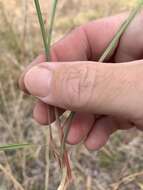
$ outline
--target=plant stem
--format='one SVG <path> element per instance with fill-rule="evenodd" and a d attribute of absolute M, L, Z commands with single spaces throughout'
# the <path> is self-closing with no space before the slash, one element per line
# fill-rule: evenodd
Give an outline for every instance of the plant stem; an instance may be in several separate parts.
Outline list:
<path fill-rule="evenodd" d="M 46 61 L 51 61 L 50 52 L 52 38 L 52 34 L 54 23 L 56 11 L 57 3 L 58 2 L 57 0 L 53 0 L 52 3 L 52 8 L 49 21 L 48 34 L 48 38 L 47 40 L 47 35 L 43 19 L 40 6 L 39 0 L 34 0 L 36 8 L 39 21 L 40 26 L 43 39 L 44 46 L 45 50 L 46 57 Z M 49 171 L 50 167 L 49 166 L 50 160 L 49 156 L 50 152 L 50 148 L 49 146 L 46 150 L 45 154 L 46 160 L 46 164 L 45 181 L 45 190 L 49 189 L 48 188 L 49 182 Z M 49 120 L 49 129 L 46 136 L 46 140 L 50 147 L 50 144 L 54 144 L 52 134 L 51 121 L 51 112 L 52 106 L 49 106 L 48 114 Z M 56 114 L 57 110 L 54 106 L 54 110 Z"/>
<path fill-rule="evenodd" d="M 48 39 L 47 42 L 48 40 L 47 44 L 48 46 L 47 57 L 48 61 L 51 61 L 50 54 L 50 50 L 52 38 L 52 36 L 54 24 L 55 19 L 56 11 L 58 0 L 53 0 L 52 3 L 52 8 L 49 20 L 48 35 Z"/>
<path fill-rule="evenodd" d="M 75 115 L 75 112 L 70 112 L 69 116 L 68 116 L 63 125 L 63 132 L 64 130 L 63 135 L 61 146 L 61 152 L 62 158 L 63 158 L 66 147 L 66 143 L 67 139 L 71 126 L 72 121 Z"/>
<path fill-rule="evenodd" d="M 44 48 L 45 48 L 46 58 L 49 58 L 47 57 L 48 55 L 49 50 L 48 47 L 47 40 L 47 36 L 45 28 L 45 26 L 42 14 L 40 5 L 39 0 L 34 0 L 36 9 L 39 22 L 41 30 L 43 40 Z"/>
<path fill-rule="evenodd" d="M 99 60 L 99 62 L 104 62 L 107 57 L 109 56 L 112 51 L 116 46 L 118 42 L 123 34 L 134 18 L 141 8 L 143 3 L 143 1 L 140 1 L 140 3 L 138 3 L 137 7 L 134 9 L 133 10 L 129 16 L 124 22 L 119 29 L 115 35 L 112 40 L 109 44 L 108 46 Z"/>
<path fill-rule="evenodd" d="M 47 61 L 51 61 L 51 55 L 50 57 L 51 50 L 50 52 L 51 48 L 52 36 L 54 24 L 55 19 L 56 11 L 58 0 L 52 0 L 52 6 L 49 20 L 48 33 L 48 38 L 46 37 L 45 41 L 47 42 L 47 46 L 46 55 Z M 55 107 L 51 106 L 49 106 L 49 115 L 51 115 L 51 109 L 54 108 L 54 113 L 56 117 L 56 112 L 58 115 L 57 111 L 58 111 Z M 52 133 L 51 124 L 49 124 L 50 130 L 50 135 L 52 139 Z M 51 116 L 49 119 L 49 123 L 51 123 Z"/>
<path fill-rule="evenodd" d="M 22 149 L 27 147 L 36 146 L 36 145 L 28 143 L 23 143 L 25 144 L 16 144 L 2 145 L 0 147 L 0 151 L 13 150 Z"/>
<path fill-rule="evenodd" d="M 46 163 L 45 174 L 45 190 L 48 190 L 49 186 L 49 182 L 50 168 L 50 145 L 49 147 L 50 143 L 50 137 L 51 133 L 50 135 L 51 131 L 50 130 L 46 130 L 46 135 L 45 133 L 46 140 L 46 144 L 48 144 L 48 145 L 45 150 L 45 159 Z"/>

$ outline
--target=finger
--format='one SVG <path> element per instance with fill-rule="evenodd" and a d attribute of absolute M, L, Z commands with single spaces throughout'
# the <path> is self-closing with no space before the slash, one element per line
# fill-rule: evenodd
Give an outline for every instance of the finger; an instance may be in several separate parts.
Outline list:
<path fill-rule="evenodd" d="M 141 118 L 135 121 L 133 122 L 135 123 L 133 123 L 136 128 L 142 131 L 143 131 L 143 118 L 141 116 Z"/>
<path fill-rule="evenodd" d="M 34 109 L 33 114 L 34 119 L 39 123 L 43 125 L 49 124 L 49 119 L 52 121 L 56 120 L 55 119 L 54 114 L 54 110 L 52 109 L 50 109 L 50 117 L 49 114 L 49 106 L 46 104 L 40 101 L 37 101 L 37 102 Z"/>
<path fill-rule="evenodd" d="M 40 63 L 45 61 L 45 56 L 46 55 L 42 54 L 40 55 L 29 65 L 27 67 L 21 75 L 19 81 L 19 85 L 21 89 L 22 90 L 27 93 L 28 93 L 25 87 L 24 81 L 24 77 L 25 75 L 28 71 L 29 70 L 34 66 L 38 65 Z"/>
<path fill-rule="evenodd" d="M 36 121 L 40 124 L 45 125 L 47 125 L 55 121 L 56 118 L 55 117 L 54 110 L 55 109 L 50 106 L 46 104 L 39 100 L 39 102 L 38 100 L 33 111 L 33 116 Z M 64 110 L 60 109 L 58 109 L 59 115 L 59 117 L 62 113 L 63 115 Z M 50 117 L 49 114 L 49 112 L 50 113 Z M 50 112 L 49 111 L 50 109 Z"/>
<path fill-rule="evenodd" d="M 97 20 L 83 25 L 77 28 L 53 46 L 53 52 L 56 56 L 58 61 L 84 61 L 88 60 L 93 61 L 98 61 L 104 51 L 115 35 L 122 24 L 128 17 L 129 13 L 126 13 L 118 15 L 109 17 Z M 117 53 L 115 59 L 117 62 L 130 61 L 143 58 L 142 54 L 143 48 L 143 39 L 142 35 L 143 31 L 143 23 L 142 25 L 143 12 L 139 13 L 133 21 L 129 26 L 123 35 L 116 47 L 118 46 Z M 117 52 L 115 47 L 114 49 L 106 61 L 112 60 L 112 56 Z M 138 44 L 138 46 L 135 45 Z"/>
<path fill-rule="evenodd" d="M 71 125 L 69 134 L 67 140 L 68 143 L 73 145 L 76 144 L 80 143 L 83 139 L 84 138 L 86 137 L 90 130 L 93 125 L 94 121 L 94 115 L 91 114 L 77 113 L 74 118 Z M 48 117 L 49 111 L 48 113 L 49 106 L 46 104 L 40 101 L 38 101 L 34 109 L 34 114 L 33 112 L 34 118 L 39 124 L 45 125 L 49 124 L 49 115 Z M 53 123 L 54 119 L 55 121 L 54 110 L 51 110 L 51 120 Z M 59 112 L 64 112 L 61 110 L 59 110 Z"/>
<path fill-rule="evenodd" d="M 143 130 L 143 126 L 137 126 L 137 129 L 141 130 L 142 132 Z"/>
<path fill-rule="evenodd" d="M 95 124 L 93 128 L 90 133 L 85 142 L 85 147 L 86 145 L 87 149 L 92 150 L 98 150 L 104 146 L 107 142 L 109 139 L 110 135 L 118 129 L 118 127 L 115 121 L 112 119 L 108 117 L 104 117 L 104 118 L 99 119 Z"/>
<path fill-rule="evenodd" d="M 93 114 L 77 113 L 74 118 L 70 127 L 70 130 L 68 135 L 67 140 L 68 143 L 73 145 L 76 144 L 80 143 L 87 135 L 91 129 L 93 125 L 95 119 Z"/>
<path fill-rule="evenodd" d="M 32 95 L 37 96 L 46 103 L 65 109 L 69 109 L 75 111 L 82 112 L 86 111 L 92 113 L 118 116 L 136 118 L 141 111 L 142 114 L 142 99 L 140 95 L 142 92 L 143 87 L 141 82 L 143 69 L 142 60 L 141 61 L 132 63 L 116 64 L 95 64 L 92 62 L 79 62 L 76 64 L 71 63 L 65 64 L 44 63 L 37 67 L 32 68 L 25 76 L 24 80 L 26 86 L 28 90 Z"/>
<path fill-rule="evenodd" d="M 137 15 L 130 25 L 128 27 L 126 31 L 123 35 L 121 39 L 120 40 L 120 44 L 119 42 L 118 47 L 115 58 L 115 62 L 124 62 L 131 61 L 143 58 L 143 53 L 142 55 L 143 49 L 143 35 L 142 37 L 143 27 L 142 23 L 143 16 L 143 12 L 141 12 L 141 13 Z"/>
<path fill-rule="evenodd" d="M 130 129 L 134 127 L 129 121 L 122 119 L 110 117 L 102 117 L 102 118 L 96 121 L 94 125 L 92 131 L 91 129 L 90 133 L 87 138 L 85 142 L 85 146 L 90 150 L 98 150 L 104 146 L 108 141 L 112 133 L 116 132 L 118 130 L 126 130 Z"/>

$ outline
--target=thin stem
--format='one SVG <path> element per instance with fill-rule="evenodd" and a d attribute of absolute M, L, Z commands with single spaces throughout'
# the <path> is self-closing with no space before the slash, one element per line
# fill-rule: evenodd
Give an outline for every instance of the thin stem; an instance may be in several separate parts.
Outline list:
<path fill-rule="evenodd" d="M 44 22 L 42 14 L 40 5 L 39 0 L 34 0 L 36 9 L 39 22 L 41 30 L 43 40 L 44 48 L 45 48 L 46 60 L 48 60 L 48 53 L 49 51 L 47 41 L 47 36 Z M 48 133 L 47 131 L 46 134 L 46 142 L 48 142 L 48 147 L 46 148 L 45 155 L 46 164 L 45 175 L 45 190 L 49 189 L 48 188 L 49 178 L 49 167 L 50 161 L 49 157 L 50 151 L 49 145 L 50 147 L 50 141 L 52 140 L 52 136 L 51 125 L 49 125 Z M 48 116 L 50 121 L 49 123 L 51 122 L 50 111 L 49 112 Z"/>
<path fill-rule="evenodd" d="M 47 40 L 47 35 L 41 10 L 39 2 L 39 0 L 34 0 L 36 8 L 39 21 L 40 27 L 41 27 L 41 31 L 43 39 L 44 46 L 46 55 L 46 61 L 51 61 L 50 55 L 50 51 L 52 38 L 52 34 L 54 23 L 56 11 L 57 3 L 58 2 L 57 0 L 53 0 L 52 9 L 50 16 L 48 32 L 48 38 Z M 50 166 L 49 168 L 50 160 L 49 156 L 50 152 L 50 147 L 47 147 L 45 155 L 46 159 L 46 164 L 45 181 L 45 190 L 49 189 L 48 188 L 49 180 L 49 172 Z M 49 128 L 48 133 L 46 137 L 47 141 L 49 145 L 54 145 L 53 136 L 52 137 L 51 117 L 51 112 L 52 106 L 49 106 L 48 114 L 49 124 Z M 56 112 L 56 108 L 54 108 L 55 110 Z"/>
<path fill-rule="evenodd" d="M 40 5 L 39 0 L 34 0 L 37 13 L 40 26 L 43 40 L 43 42 L 45 50 L 47 61 L 50 61 L 50 50 L 52 38 L 52 36 L 54 24 L 55 19 L 56 11 L 58 0 L 53 0 L 52 4 L 52 8 L 49 21 L 48 34 L 48 38 L 47 40 L 47 35 L 44 22 L 42 14 Z"/>
<path fill-rule="evenodd" d="M 47 45 L 48 43 L 47 55 L 48 61 L 51 61 L 50 54 L 50 50 L 52 38 L 54 23 L 55 19 L 56 11 L 58 0 L 53 0 L 52 3 L 52 7 L 50 16 L 49 21 L 48 34 L 48 38 L 47 42 L 48 40 Z"/>
<path fill-rule="evenodd" d="M 49 182 L 50 168 L 50 146 L 47 146 L 45 152 L 45 156 L 46 160 L 45 158 L 46 162 L 45 175 L 45 190 L 48 190 L 49 188 Z M 50 145 L 50 137 L 51 133 L 50 135 L 51 131 L 50 130 L 46 130 L 46 136 L 45 134 L 46 138 L 46 144 Z"/>
<path fill-rule="evenodd" d="M 47 61 L 51 61 L 50 51 L 51 49 L 52 33 L 53 30 L 55 17 L 57 4 L 57 0 L 54 0 L 52 1 L 53 5 L 52 3 L 52 8 L 49 21 L 48 34 L 48 39 L 46 39 L 47 43 L 47 52 L 46 50 Z M 57 109 L 55 107 L 49 106 L 49 131 L 50 132 L 51 144 L 54 144 L 52 135 L 51 120 L 51 109 L 54 108 L 54 113 L 56 113 Z M 49 178 L 49 163 L 47 163 L 47 169 L 45 183 L 45 190 L 49 189 L 48 188 Z M 48 154 L 47 152 L 47 157 L 49 161 L 49 159 Z M 49 151 L 50 153 L 50 150 Z"/>
<path fill-rule="evenodd" d="M 140 2 L 136 8 L 134 9 L 133 10 L 127 19 L 126 19 L 117 32 L 108 46 L 103 54 L 99 60 L 99 62 L 104 62 L 107 57 L 109 56 L 112 51 L 116 46 L 118 42 L 123 34 L 134 18 L 141 8 L 143 3 L 143 1 L 140 1 Z"/>
<path fill-rule="evenodd" d="M 71 125 L 71 123 L 75 115 L 75 112 L 71 112 L 67 119 L 66 120 L 63 125 L 64 131 L 62 141 L 61 148 L 61 152 L 62 158 L 63 158 L 65 150 L 66 143 L 67 137 L 69 133 Z"/>
<path fill-rule="evenodd" d="M 16 144 L 2 145 L 0 147 L 0 151 L 12 150 L 16 150 L 26 148 L 27 147 L 36 146 L 36 145 L 28 143 L 23 143 L 25 144 Z"/>
<path fill-rule="evenodd" d="M 41 30 L 43 41 L 44 46 L 47 59 L 48 59 L 48 52 L 49 52 L 47 40 L 47 36 L 45 28 L 45 26 L 42 14 L 40 5 L 39 0 L 34 0 L 36 9 L 39 22 Z"/>
<path fill-rule="evenodd" d="M 33 147 L 38 148 L 39 147 L 43 148 L 48 146 L 48 144 L 37 145 L 32 143 L 22 143 L 20 144 L 14 144 L 0 145 L 0 152 L 3 151 L 17 150 L 26 148 Z"/>

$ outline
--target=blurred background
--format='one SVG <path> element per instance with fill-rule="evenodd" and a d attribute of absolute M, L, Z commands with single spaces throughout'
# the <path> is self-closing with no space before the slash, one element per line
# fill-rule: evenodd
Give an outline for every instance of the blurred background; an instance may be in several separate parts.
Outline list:
<path fill-rule="evenodd" d="M 42 41 L 34 5 L 32 0 L 0 0 L 0 144 L 31 142 L 37 144 L 43 144 L 45 141 L 46 131 L 45 127 L 40 127 L 32 118 L 32 108 L 35 101 L 25 95 L 18 89 L 17 82 L 20 74 L 27 64 L 31 62 L 43 49 Z M 86 190 L 143 190 L 143 133 L 133 130 L 125 132 L 119 132 L 113 135 L 108 143 L 103 149 L 98 152 L 89 152 L 83 147 L 76 146 L 70 147 L 72 166 L 75 186 L 69 189 Z M 40 148 L 30 148 L 19 151 L 12 151 L 0 152 L 0 190 L 44 190 L 45 178 L 45 150 Z M 59 0 L 57 15 L 55 25 L 53 42 L 57 40 L 75 27 L 83 23 L 99 18 L 130 10 L 134 5 L 137 0 L 101 0 Z M 58 163 L 52 160 L 51 162 L 49 190 L 56 190 L 60 180 L 60 172 L 58 169 Z M 45 18 L 46 22 L 50 8 L 50 0 L 40 0 Z M 55 139 L 57 134 L 55 130 Z"/>

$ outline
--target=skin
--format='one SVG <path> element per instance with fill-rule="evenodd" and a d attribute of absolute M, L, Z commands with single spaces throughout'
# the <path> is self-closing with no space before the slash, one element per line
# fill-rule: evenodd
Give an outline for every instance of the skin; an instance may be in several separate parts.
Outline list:
<path fill-rule="evenodd" d="M 41 124 L 48 125 L 48 113 L 49 105 L 58 106 L 61 113 L 67 109 L 77 112 L 73 120 L 70 132 L 68 136 L 68 143 L 73 144 L 81 143 L 81 140 L 85 139 L 84 143 L 87 148 L 91 150 L 97 150 L 106 144 L 111 134 L 118 130 L 122 129 L 123 130 L 135 127 L 141 130 L 143 129 L 143 82 L 143 34 L 143 12 L 141 12 L 134 20 L 128 28 L 120 40 L 116 48 L 108 58 L 105 63 L 99 63 L 98 60 L 118 29 L 129 14 L 123 14 L 98 20 L 79 27 L 59 41 L 52 47 L 51 57 L 53 62 L 51 63 L 46 63 L 44 55 L 41 55 L 28 66 L 21 76 L 20 81 L 20 88 L 39 99 L 36 104 L 33 113 L 35 120 Z M 54 120 L 54 115 L 52 119 Z"/>

